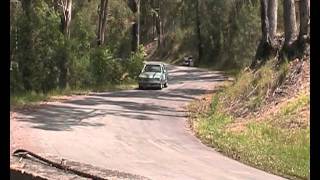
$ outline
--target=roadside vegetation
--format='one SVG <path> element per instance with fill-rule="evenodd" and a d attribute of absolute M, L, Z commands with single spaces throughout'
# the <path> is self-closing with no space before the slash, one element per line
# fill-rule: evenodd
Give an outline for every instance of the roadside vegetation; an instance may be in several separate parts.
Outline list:
<path fill-rule="evenodd" d="M 308 73 L 308 62 L 297 62 L 285 63 L 277 67 L 274 61 L 268 61 L 268 63 L 256 71 L 243 71 L 239 73 L 234 82 L 223 87 L 220 92 L 208 97 L 193 103 L 189 106 L 190 114 L 190 123 L 192 128 L 196 134 L 204 143 L 217 149 L 228 156 L 248 164 L 267 171 L 276 174 L 293 179 L 307 179 L 309 174 L 310 150 L 310 131 L 309 122 L 310 100 L 306 74 Z"/>
<path fill-rule="evenodd" d="M 173 63 L 180 63 L 184 55 L 193 55 L 199 66 L 208 68 L 238 70 L 249 64 L 254 55 L 257 44 L 260 37 L 259 29 L 259 1 L 255 0 L 250 2 L 199 1 L 189 0 L 184 1 L 172 0 L 152 0 L 143 2 L 110 0 L 96 1 L 75 1 L 59 0 L 19 1 L 11 0 L 10 5 L 10 60 L 11 64 L 10 81 L 11 102 L 26 102 L 44 99 L 52 94 L 69 94 L 74 91 L 105 90 L 121 84 L 134 84 L 137 73 L 141 70 L 142 60 L 154 60 L 169 61 Z M 64 13 L 68 13 L 72 16 L 67 18 Z M 239 57 L 243 61 L 234 61 Z"/>
<path fill-rule="evenodd" d="M 101 34 L 96 34 L 101 18 L 97 12 L 102 2 L 98 1 L 62 1 L 58 0 L 52 1 L 40 0 L 38 1 L 10 1 L 10 60 L 11 64 L 10 71 L 10 102 L 11 106 L 17 106 L 31 104 L 45 100 L 49 100 L 51 96 L 66 95 L 85 93 L 91 91 L 104 91 L 108 90 L 134 88 L 136 83 L 136 78 L 142 67 L 145 56 L 145 51 L 142 45 L 132 52 L 131 36 L 127 34 L 131 25 L 125 21 L 133 15 L 126 3 L 114 0 L 110 0 L 105 10 L 110 14 L 107 25 L 101 31 L 105 32 L 105 40 L 101 42 Z M 73 15 L 68 19 L 66 19 L 63 11 L 68 11 Z M 67 7 L 62 9 L 62 5 Z M 67 8 L 70 4 L 71 9 Z"/>

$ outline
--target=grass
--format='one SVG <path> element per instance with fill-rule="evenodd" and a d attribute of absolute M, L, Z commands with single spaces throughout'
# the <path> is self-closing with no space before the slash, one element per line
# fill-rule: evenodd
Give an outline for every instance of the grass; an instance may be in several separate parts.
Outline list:
<path fill-rule="evenodd" d="M 285 128 L 280 124 L 291 116 L 297 115 L 299 111 L 306 104 L 301 104 L 301 99 L 298 98 L 286 105 L 275 114 L 258 122 L 253 121 L 245 125 L 245 129 L 239 132 L 229 131 L 227 125 L 231 124 L 234 120 L 232 116 L 222 113 L 220 113 L 218 109 L 208 116 L 199 118 L 194 127 L 197 134 L 206 144 L 216 147 L 225 154 L 243 162 L 267 171 L 294 179 L 306 179 L 309 173 L 310 147 L 310 131 L 309 127 L 303 128 Z"/>
<path fill-rule="evenodd" d="M 87 94 L 90 92 L 96 92 L 111 91 L 124 90 L 137 88 L 137 84 L 134 82 L 126 82 L 116 85 L 111 85 L 111 84 L 100 86 L 91 87 L 83 88 L 76 88 L 72 89 L 68 88 L 61 90 L 62 89 L 52 90 L 47 93 L 37 93 L 33 91 L 15 94 L 11 94 L 10 97 L 10 107 L 13 108 L 17 108 L 26 106 L 31 105 L 35 105 L 42 101 L 50 101 L 53 97 L 58 96 L 83 95 Z"/>
<path fill-rule="evenodd" d="M 258 118 L 254 116 L 245 120 L 233 115 L 233 109 L 229 109 L 229 105 L 236 101 L 243 106 L 253 107 L 251 109 L 259 109 L 263 105 L 264 99 L 269 89 L 280 84 L 288 70 L 286 64 L 276 70 L 272 69 L 270 65 L 266 65 L 254 73 L 252 72 L 241 72 L 236 79 L 235 83 L 225 88 L 219 93 L 214 95 L 210 104 L 209 112 L 203 112 L 191 109 L 191 124 L 198 137 L 206 144 L 216 148 L 224 154 L 242 162 L 266 171 L 292 179 L 307 179 L 310 169 L 309 165 L 310 159 L 310 139 L 309 116 L 308 117 L 310 98 L 308 92 L 302 92 L 289 100 L 278 104 L 275 111 Z M 188 108 L 197 108 L 197 102 Z M 203 102 L 198 102 L 199 106 L 203 106 Z M 256 92 L 252 93 L 255 88 Z"/>

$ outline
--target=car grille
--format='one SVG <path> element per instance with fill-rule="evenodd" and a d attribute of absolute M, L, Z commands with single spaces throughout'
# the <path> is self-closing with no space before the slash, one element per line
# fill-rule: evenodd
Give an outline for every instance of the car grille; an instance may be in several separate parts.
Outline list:
<path fill-rule="evenodd" d="M 146 82 L 148 82 L 152 79 L 146 78 L 140 78 L 141 81 Z"/>
<path fill-rule="evenodd" d="M 145 82 L 143 83 L 150 82 L 157 82 L 158 80 L 157 79 L 149 78 L 140 78 L 140 82 Z"/>

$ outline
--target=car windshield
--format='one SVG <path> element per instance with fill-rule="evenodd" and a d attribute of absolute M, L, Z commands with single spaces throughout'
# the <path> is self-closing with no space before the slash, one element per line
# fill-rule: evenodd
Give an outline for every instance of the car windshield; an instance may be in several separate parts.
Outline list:
<path fill-rule="evenodd" d="M 161 66 L 159 65 L 146 65 L 144 69 L 144 72 L 161 72 Z"/>

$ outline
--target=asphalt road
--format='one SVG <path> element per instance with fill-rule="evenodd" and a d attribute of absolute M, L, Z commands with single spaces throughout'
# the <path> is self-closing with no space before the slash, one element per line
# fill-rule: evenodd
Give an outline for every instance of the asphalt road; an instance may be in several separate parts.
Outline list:
<path fill-rule="evenodd" d="M 264 179 L 282 179 L 279 177 L 248 166 L 226 157 L 201 143 L 188 129 L 186 123 L 186 114 L 184 105 L 206 93 L 211 93 L 215 91 L 215 86 L 224 81 L 225 77 L 217 72 L 210 72 L 196 68 L 169 66 L 169 87 L 162 90 L 130 90 L 114 92 L 94 93 L 84 96 L 75 96 L 62 102 L 51 102 L 33 110 L 15 112 L 15 117 L 11 119 L 11 151 L 16 148 L 24 148 L 40 153 L 46 153 L 75 161 L 81 162 L 104 168 L 136 174 L 153 179 L 177 179 L 182 180 L 197 179 L 235 179 L 253 180 Z"/>

